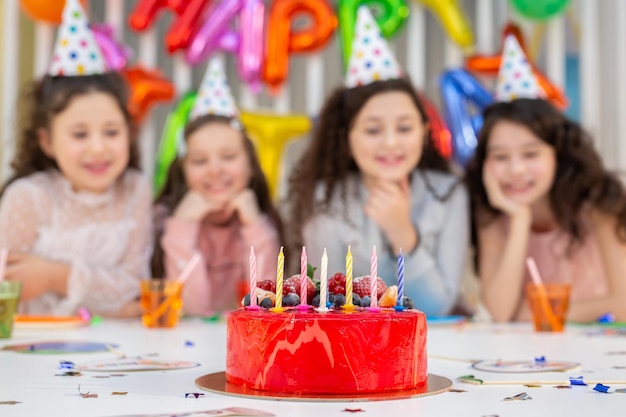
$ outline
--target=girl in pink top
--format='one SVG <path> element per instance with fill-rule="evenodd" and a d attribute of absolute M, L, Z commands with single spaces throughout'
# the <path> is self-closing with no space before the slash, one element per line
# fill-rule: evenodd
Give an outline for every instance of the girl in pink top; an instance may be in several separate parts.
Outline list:
<path fill-rule="evenodd" d="M 183 295 L 184 312 L 194 315 L 207 315 L 236 308 L 248 289 L 250 246 L 255 248 L 257 263 L 257 281 L 275 280 L 277 258 L 282 227 L 277 211 L 271 201 L 268 186 L 255 152 L 254 146 L 236 117 L 237 112 L 228 89 L 220 60 L 214 59 L 210 63 L 191 115 L 191 122 L 186 126 L 184 134 L 186 154 L 172 163 L 166 184 L 156 203 L 156 226 L 158 238 L 153 264 L 155 276 L 177 277 L 195 252 L 203 257 L 184 284 Z"/>
<path fill-rule="evenodd" d="M 626 192 L 618 178 L 606 171 L 589 138 L 580 126 L 569 120 L 544 99 L 517 99 L 510 102 L 497 103 L 486 110 L 483 128 L 480 133 L 474 159 L 467 168 L 467 180 L 472 198 L 477 262 L 482 284 L 482 299 L 496 321 L 528 319 L 530 315 L 524 299 L 523 286 L 530 278 L 525 268 L 525 258 L 534 257 L 545 282 L 571 282 L 572 289 L 568 320 L 589 322 L 610 311 L 619 320 L 626 320 L 626 281 L 622 278 L 626 267 Z"/>

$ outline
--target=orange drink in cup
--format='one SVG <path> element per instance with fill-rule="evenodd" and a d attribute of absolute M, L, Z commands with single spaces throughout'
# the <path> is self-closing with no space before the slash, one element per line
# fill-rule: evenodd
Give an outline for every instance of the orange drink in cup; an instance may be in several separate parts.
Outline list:
<path fill-rule="evenodd" d="M 568 284 L 546 284 L 538 285 L 534 283 L 527 283 L 526 290 L 527 301 L 532 314 L 535 331 L 560 332 L 564 330 L 565 321 L 569 305 L 570 292 L 571 286 Z"/>
<path fill-rule="evenodd" d="M 171 328 L 177 325 L 181 314 L 182 306 L 182 294 L 183 282 L 176 280 L 154 279 L 150 279 L 141 281 L 140 303 L 143 313 L 142 318 L 142 322 L 145 327 L 152 328 Z"/>

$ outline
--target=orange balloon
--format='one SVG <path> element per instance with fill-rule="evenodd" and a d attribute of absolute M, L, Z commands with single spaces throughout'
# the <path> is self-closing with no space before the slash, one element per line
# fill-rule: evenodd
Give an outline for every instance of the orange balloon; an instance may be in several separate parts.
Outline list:
<path fill-rule="evenodd" d="M 263 71 L 263 80 L 272 87 L 277 87 L 286 80 L 288 72 L 288 58 L 290 53 L 307 52 L 314 51 L 324 46 L 329 40 L 337 26 L 337 19 L 332 8 L 326 0 L 275 0 L 271 5 L 267 36 L 266 53 Z M 309 27 L 296 31 L 291 30 L 292 19 L 297 15 L 307 14 L 312 19 Z"/>
<path fill-rule="evenodd" d="M 172 83 L 167 79 L 157 70 L 148 70 L 140 66 L 135 66 L 122 71 L 128 82 L 131 90 L 128 106 L 131 113 L 137 123 L 140 123 L 147 114 L 153 104 L 157 102 L 169 101 L 175 96 L 175 89 Z"/>
<path fill-rule="evenodd" d="M 496 56 L 479 55 L 475 55 L 466 59 L 465 65 L 468 70 L 477 72 L 481 74 L 496 76 L 498 72 L 501 64 L 501 52 Z M 549 81 L 536 67 L 532 62 L 530 62 L 535 76 L 539 85 L 543 90 L 547 99 L 558 108 L 565 109 L 569 103 L 563 91 Z M 523 36 L 519 27 L 516 24 L 508 23 L 503 31 L 503 40 L 510 34 L 513 34 L 517 39 L 523 51 L 526 53 Z"/>
<path fill-rule="evenodd" d="M 60 23 L 62 19 L 62 14 L 65 4 L 65 0 L 19 0 L 23 11 L 33 19 L 39 21 L 51 23 Z M 86 8 L 86 0 L 80 0 L 84 8 Z"/>

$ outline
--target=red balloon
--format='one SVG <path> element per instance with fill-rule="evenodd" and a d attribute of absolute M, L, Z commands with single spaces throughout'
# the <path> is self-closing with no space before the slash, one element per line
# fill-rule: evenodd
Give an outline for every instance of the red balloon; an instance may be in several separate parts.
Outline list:
<path fill-rule="evenodd" d="M 139 0 L 129 17 L 129 23 L 130 27 L 138 31 L 144 30 L 153 24 L 159 11 L 164 8 L 170 9 L 179 14 L 184 10 L 187 2 L 186 0 Z"/>
<path fill-rule="evenodd" d="M 65 0 L 20 0 L 20 4 L 23 11 L 33 19 L 39 21 L 59 24 L 62 20 L 62 14 L 65 4 Z M 84 8 L 86 8 L 86 0 L 79 0 Z"/>
<path fill-rule="evenodd" d="M 210 0 L 189 0 L 186 4 L 186 8 L 179 15 L 171 26 L 166 35 L 165 40 L 168 52 L 172 53 L 179 49 L 186 49 L 189 45 L 194 35 L 199 28 L 200 19 L 203 15 L 203 11 L 208 7 Z"/>
<path fill-rule="evenodd" d="M 267 36 L 266 53 L 263 72 L 263 80 L 272 87 L 277 87 L 286 80 L 288 72 L 288 58 L 290 53 L 315 51 L 327 43 L 337 26 L 337 19 L 332 8 L 326 0 L 275 0 L 271 5 Z M 308 28 L 296 31 L 291 30 L 291 24 L 294 17 L 303 14 L 309 15 L 312 21 Z"/>
<path fill-rule="evenodd" d="M 148 70 L 140 66 L 137 66 L 126 69 L 122 72 L 126 78 L 130 86 L 131 92 L 128 105 L 130 111 L 137 123 L 140 123 L 147 114 L 153 104 L 157 102 L 162 102 L 171 100 L 175 94 L 175 90 L 174 85 L 157 70 Z"/>
<path fill-rule="evenodd" d="M 495 56 L 481 55 L 475 55 L 466 59 L 466 69 L 487 75 L 496 76 L 499 70 L 501 63 L 501 53 Z M 563 92 L 546 78 L 536 67 L 532 62 L 531 65 L 538 83 L 545 93 L 547 99 L 559 108 L 563 109 L 568 106 L 568 101 Z M 513 34 L 517 39 L 523 51 L 526 53 L 524 41 L 520 28 L 516 24 L 508 23 L 503 31 L 502 39 L 505 39 L 509 34 Z"/>
<path fill-rule="evenodd" d="M 447 126 L 434 105 L 422 94 L 418 94 L 428 118 L 429 126 L 433 143 L 438 152 L 444 157 L 448 159 L 452 157 L 452 147 L 451 134 Z"/>

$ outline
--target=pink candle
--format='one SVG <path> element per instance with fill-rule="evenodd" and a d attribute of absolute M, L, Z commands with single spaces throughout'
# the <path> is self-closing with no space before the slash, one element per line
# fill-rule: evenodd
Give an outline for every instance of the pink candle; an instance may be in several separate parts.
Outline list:
<path fill-rule="evenodd" d="M 374 245 L 371 258 L 371 275 L 370 273 L 371 281 L 370 293 L 371 298 L 370 307 L 377 307 L 377 259 L 376 248 Z"/>
<path fill-rule="evenodd" d="M 257 290 L 256 263 L 256 259 L 254 249 L 255 248 L 251 247 L 250 254 L 250 306 L 257 306 L 256 288 Z"/>
<path fill-rule="evenodd" d="M 307 256 L 305 247 L 303 247 L 301 257 L 301 269 L 300 278 L 301 282 L 300 295 L 300 305 L 307 305 L 307 288 L 308 284 L 307 271 Z"/>

